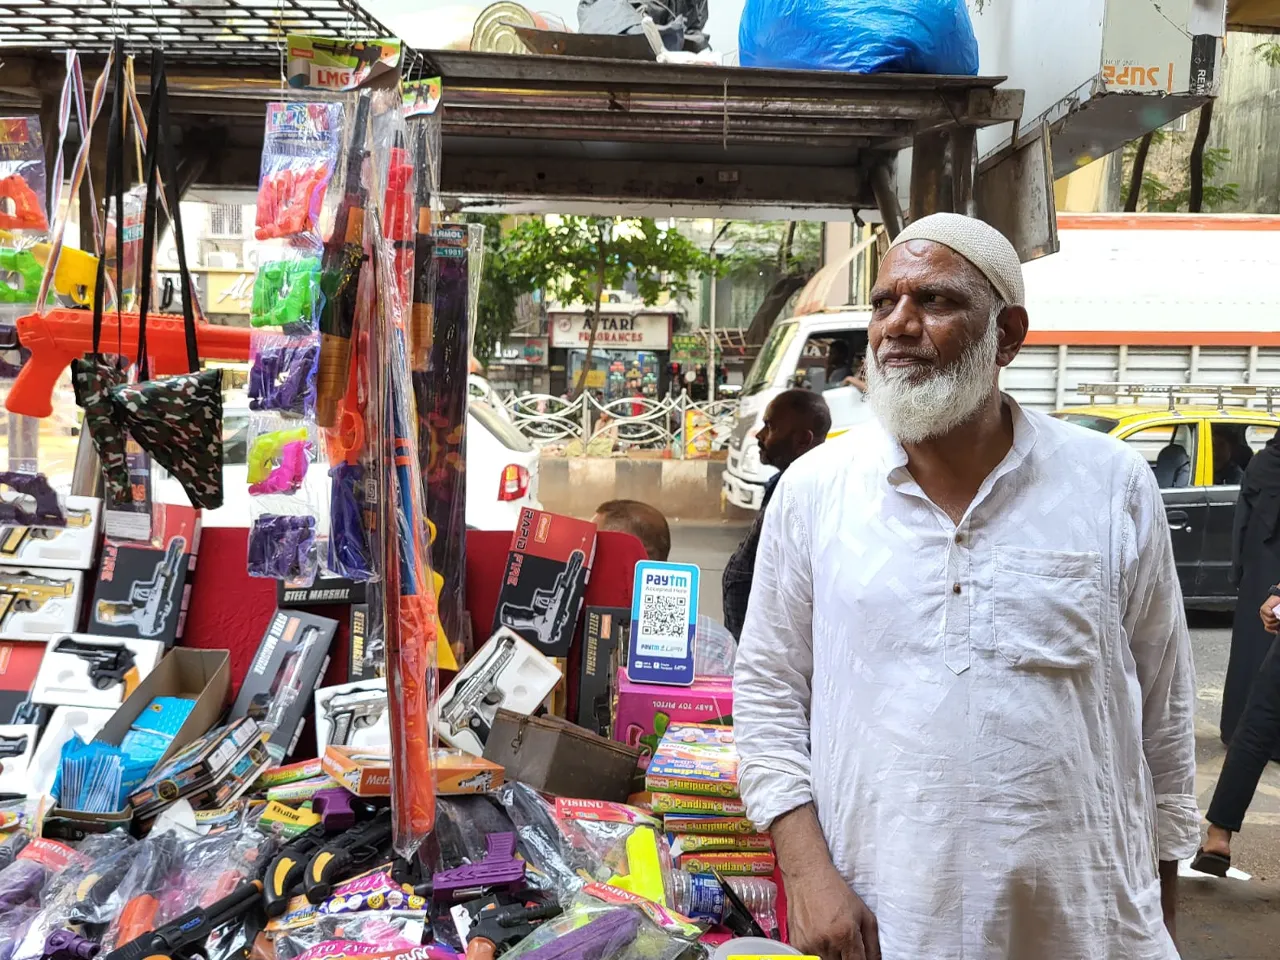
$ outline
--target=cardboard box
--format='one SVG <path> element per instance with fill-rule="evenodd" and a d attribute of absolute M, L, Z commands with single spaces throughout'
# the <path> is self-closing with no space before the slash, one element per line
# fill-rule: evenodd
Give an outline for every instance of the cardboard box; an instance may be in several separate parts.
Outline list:
<path fill-rule="evenodd" d="M 738 758 L 731 727 L 694 724 L 673 723 L 667 729 L 647 767 L 645 784 L 648 791 L 735 798 L 739 796 L 738 783 Z"/>
<path fill-rule="evenodd" d="M 68 496 L 59 498 L 67 517 L 67 526 L 0 526 L 0 563 L 44 568 L 86 570 L 92 569 L 97 552 L 102 512 L 102 500 L 92 497 Z"/>
<path fill-rule="evenodd" d="M 269 735 L 267 749 L 277 763 L 293 751 L 312 705 L 312 696 L 329 662 L 329 648 L 338 625 L 334 620 L 295 610 L 277 610 L 270 623 L 240 690 L 230 715 L 232 719 L 250 717 L 256 720 Z"/>
<path fill-rule="evenodd" d="M 391 778 L 389 752 L 381 749 L 367 750 L 329 746 L 322 757 L 322 770 L 355 795 L 366 797 L 390 796 Z M 503 785 L 504 771 L 500 765 L 458 750 L 436 749 L 433 753 L 437 795 L 463 795 L 489 792 Z"/>
<path fill-rule="evenodd" d="M 81 571 L 12 566 L 2 566 L 0 570 L 0 638 L 20 640 L 37 639 L 43 641 L 51 634 L 73 633 L 77 628 L 83 591 L 83 575 Z"/>
<path fill-rule="evenodd" d="M 631 612 L 629 608 L 602 607 L 586 606 L 585 611 L 577 708 L 577 724 L 602 736 L 612 736 L 612 705 L 615 694 L 615 679 L 625 657 L 630 631 Z"/>
<path fill-rule="evenodd" d="M 200 513 L 191 507 L 168 504 L 156 504 L 152 521 L 153 536 L 150 542 L 105 539 L 103 557 L 89 612 L 87 632 L 98 635 L 130 637 L 158 640 L 170 648 L 181 635 L 190 594 L 190 579 L 199 545 Z"/>
<path fill-rule="evenodd" d="M 39 726 L 31 724 L 0 724 L 0 760 L 3 764 L 3 769 L 0 773 L 0 793 L 27 795 L 31 793 L 28 782 L 28 768 L 37 748 L 40 730 Z"/>
<path fill-rule="evenodd" d="M 494 635 L 461 670 L 441 695 L 433 708 L 433 723 L 441 739 L 450 745 L 478 756 L 483 753 L 490 729 L 499 708 L 526 715 L 532 713 L 552 691 L 561 677 L 560 671 L 531 644 L 509 629 L 500 628 Z"/>
<path fill-rule="evenodd" d="M 547 657 L 568 657 L 594 556 L 597 529 L 591 522 L 523 508 L 514 531 L 492 629 L 496 633 L 502 626 L 513 630 Z"/>
<path fill-rule="evenodd" d="M 642 766 L 647 767 L 648 761 L 670 724 L 679 722 L 711 724 L 732 724 L 732 678 L 698 678 L 690 687 L 681 687 L 634 683 L 620 670 L 616 679 L 618 690 L 613 738 L 628 745 L 640 747 L 643 753 Z"/>
<path fill-rule="evenodd" d="M 390 727 L 385 677 L 321 688 L 315 692 L 315 709 L 317 749 L 322 752 L 329 745 L 358 748 L 390 747 Z"/>
<path fill-rule="evenodd" d="M 0 642 L 0 723 L 43 725 L 49 716 L 49 709 L 34 702 L 30 696 L 44 655 L 45 643 L 41 641 Z"/>
<path fill-rule="evenodd" d="M 154 669 L 166 651 L 161 641 L 96 636 L 87 634 L 67 634 L 49 639 L 31 696 L 38 703 L 113 709 L 120 706 L 137 685 Z"/>

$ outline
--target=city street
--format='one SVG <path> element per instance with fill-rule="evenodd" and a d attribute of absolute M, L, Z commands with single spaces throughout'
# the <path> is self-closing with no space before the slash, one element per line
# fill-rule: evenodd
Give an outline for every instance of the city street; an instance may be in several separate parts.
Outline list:
<path fill-rule="evenodd" d="M 1248 814 L 1245 831 L 1236 839 L 1232 863 L 1251 877 L 1248 881 L 1185 876 L 1180 885 L 1179 939 L 1183 960 L 1272 960 L 1280 954 L 1280 764 L 1270 765 Z M 1229 653 L 1231 620 L 1229 615 L 1192 613 L 1189 617 L 1197 671 L 1197 791 L 1202 812 L 1208 807 L 1225 752 L 1218 736 L 1218 718 Z M 720 584 L 724 563 L 747 530 L 743 524 L 674 524 L 671 560 L 698 564 L 701 570 L 699 611 L 719 619 L 722 615 Z"/>

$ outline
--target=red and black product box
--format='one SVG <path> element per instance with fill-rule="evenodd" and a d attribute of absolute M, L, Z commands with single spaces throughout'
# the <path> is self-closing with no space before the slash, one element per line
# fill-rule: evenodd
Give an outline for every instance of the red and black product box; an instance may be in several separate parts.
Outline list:
<path fill-rule="evenodd" d="M 349 621 L 349 645 L 348 682 L 354 682 L 375 679 L 385 676 L 385 646 L 379 630 L 372 633 L 373 624 L 369 615 L 369 606 L 366 602 L 351 605 Z"/>
<path fill-rule="evenodd" d="M 335 620 L 295 610 L 276 610 L 242 685 L 230 715 L 232 719 L 253 718 L 268 735 L 267 748 L 272 758 L 278 763 L 295 748 L 307 716 L 311 711 L 312 697 L 329 663 L 329 649 L 338 625 Z"/>
<path fill-rule="evenodd" d="M 577 724 L 601 736 L 610 737 L 612 726 L 611 715 L 616 673 L 626 652 L 630 632 L 631 608 L 600 607 L 588 606 L 585 609 L 581 666 L 579 677 L 577 709 Z"/>
<path fill-rule="evenodd" d="M 49 708 L 32 702 L 31 694 L 44 654 L 46 644 L 38 641 L 7 641 L 0 644 L 0 724 L 34 724 L 42 726 L 48 720 Z"/>
<path fill-rule="evenodd" d="M 312 584 L 297 584 L 286 581 L 277 581 L 277 607 L 288 608 L 335 604 L 339 605 L 364 603 L 366 599 L 366 584 L 345 578 L 321 575 L 317 577 Z"/>
<path fill-rule="evenodd" d="M 587 521 L 524 508 L 514 531 L 492 630 L 505 626 L 516 632 L 545 656 L 555 658 L 568 657 L 595 552 L 596 526 Z"/>
<path fill-rule="evenodd" d="M 106 538 L 103 546 L 102 561 L 89 612 L 87 634 L 161 640 L 170 649 L 181 636 L 189 603 L 192 576 L 199 547 L 200 513 L 192 507 L 169 504 L 155 504 L 150 542 Z"/>

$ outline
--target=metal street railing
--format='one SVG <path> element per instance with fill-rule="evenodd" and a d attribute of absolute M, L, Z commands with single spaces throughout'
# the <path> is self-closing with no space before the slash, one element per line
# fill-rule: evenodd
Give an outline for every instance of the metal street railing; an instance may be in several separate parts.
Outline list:
<path fill-rule="evenodd" d="M 559 447 L 566 456 L 613 456 L 633 450 L 669 451 L 671 456 L 681 459 L 708 456 L 726 446 L 735 421 L 737 400 L 694 402 L 685 394 L 660 400 L 646 397 L 627 397 L 603 402 L 587 391 L 572 401 L 546 394 L 528 394 L 503 401 L 517 428 L 533 444 L 550 452 Z"/>

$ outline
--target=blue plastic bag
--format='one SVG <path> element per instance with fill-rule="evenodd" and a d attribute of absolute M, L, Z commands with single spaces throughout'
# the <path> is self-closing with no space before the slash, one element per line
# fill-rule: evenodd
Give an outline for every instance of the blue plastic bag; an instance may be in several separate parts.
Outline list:
<path fill-rule="evenodd" d="M 976 75 L 979 65 L 978 48 L 964 0 L 746 0 L 739 29 L 739 64 L 767 68 L 823 70 L 857 73 L 911 73 Z"/>

